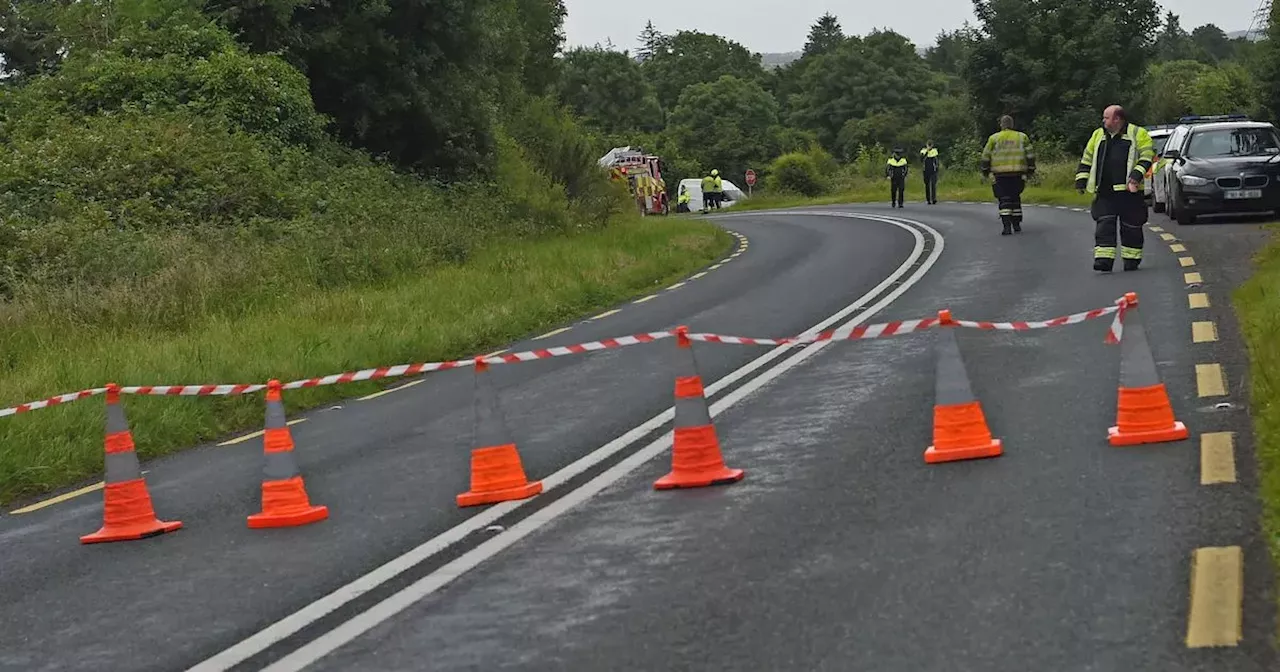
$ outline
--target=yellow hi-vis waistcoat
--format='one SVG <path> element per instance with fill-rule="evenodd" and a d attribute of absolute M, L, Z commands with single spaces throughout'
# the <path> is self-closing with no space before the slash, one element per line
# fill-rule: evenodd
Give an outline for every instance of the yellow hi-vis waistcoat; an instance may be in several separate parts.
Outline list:
<path fill-rule="evenodd" d="M 981 157 L 982 171 L 997 174 L 1019 174 L 1034 170 L 1035 164 L 1035 156 L 1028 137 L 1025 133 L 1006 128 L 988 137 Z"/>
<path fill-rule="evenodd" d="M 1140 192 L 1144 188 L 1145 176 L 1154 159 L 1154 144 L 1148 131 L 1143 127 L 1130 123 L 1120 138 L 1130 141 L 1126 167 L 1128 176 L 1137 179 Z M 1100 127 L 1094 131 L 1083 152 L 1075 179 L 1087 179 L 1086 188 L 1087 193 L 1096 193 L 1101 170 L 1101 163 L 1105 160 L 1105 156 L 1099 158 L 1097 150 L 1109 135 L 1105 129 Z M 1118 192 L 1127 190 L 1127 182 L 1111 186 L 1113 190 Z M 1134 175 L 1135 171 L 1141 175 Z"/>

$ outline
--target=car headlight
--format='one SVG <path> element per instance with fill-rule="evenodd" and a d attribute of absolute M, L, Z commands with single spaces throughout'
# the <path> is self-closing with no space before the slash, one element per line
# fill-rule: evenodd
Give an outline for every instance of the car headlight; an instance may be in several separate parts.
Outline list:
<path fill-rule="evenodd" d="M 1192 175 L 1182 175 L 1179 179 L 1184 185 L 1193 186 L 1204 186 L 1210 183 L 1210 179 Z"/>

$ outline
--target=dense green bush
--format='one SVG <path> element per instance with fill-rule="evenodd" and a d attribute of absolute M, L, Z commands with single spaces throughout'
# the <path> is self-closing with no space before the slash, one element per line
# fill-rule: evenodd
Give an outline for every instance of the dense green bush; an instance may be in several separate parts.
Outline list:
<path fill-rule="evenodd" d="M 816 196 L 825 192 L 825 180 L 820 168 L 809 154 L 799 153 L 789 153 L 779 157 L 772 162 L 766 181 L 770 191 L 780 193 L 792 193 L 807 196 Z"/>

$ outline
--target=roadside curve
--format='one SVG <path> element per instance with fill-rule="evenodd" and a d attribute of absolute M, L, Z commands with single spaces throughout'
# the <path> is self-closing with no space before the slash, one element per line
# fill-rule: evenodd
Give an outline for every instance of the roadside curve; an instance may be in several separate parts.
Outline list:
<path fill-rule="evenodd" d="M 1104 343 L 1105 319 L 1031 331 L 962 330 L 956 334 L 970 382 L 1004 454 L 996 459 L 929 465 L 921 457 L 932 440 L 935 364 L 930 332 L 805 349 L 809 359 L 727 407 L 734 391 L 711 402 L 726 463 L 747 470 L 746 480 L 725 487 L 656 493 L 651 484 L 671 467 L 657 443 L 655 460 L 639 454 L 439 569 L 347 616 L 319 626 L 308 644 L 276 660 L 272 670 L 408 669 L 428 660 L 431 670 L 558 669 L 1067 670 L 1264 671 L 1277 669 L 1267 591 L 1251 581 L 1250 549 L 1258 545 L 1256 506 L 1245 491 L 1202 486 L 1199 433 L 1224 431 L 1211 399 L 1201 398 L 1195 367 L 1206 362 L 1195 341 L 1180 252 L 1150 243 L 1142 272 L 1104 275 L 1091 271 L 1092 225 L 1084 213 L 1058 208 L 1031 209 L 1022 235 L 1002 237 L 991 206 L 908 204 L 905 212 L 874 206 L 849 207 L 846 211 L 920 220 L 944 235 L 947 249 L 930 272 L 884 310 L 878 321 L 917 317 L 944 308 L 970 321 L 1040 320 L 1105 306 L 1126 292 L 1137 292 L 1151 351 L 1177 417 L 1193 430 L 1190 440 L 1120 448 L 1107 443 L 1108 427 L 1116 423 L 1119 348 Z M 1210 592 L 1209 647 L 1187 636 L 1194 605 L 1193 556 L 1217 570 L 1238 561 L 1231 551 L 1196 551 L 1243 547 L 1243 583 L 1197 579 Z M 1226 598 L 1243 589 L 1237 609 Z"/>
<path fill-rule="evenodd" d="M 0 608 L 0 669 L 175 669 L 207 660 L 430 541 L 439 548 L 427 563 L 411 563 L 385 585 L 349 588 L 350 603 L 327 617 L 341 620 L 461 555 L 493 535 L 490 525 L 512 526 L 552 498 L 535 498 L 508 519 L 497 520 L 507 506 L 459 510 L 452 497 L 468 487 L 472 372 L 459 370 L 426 375 L 421 383 L 389 395 L 304 414 L 306 421 L 290 427 L 311 501 L 329 506 L 331 519 L 306 527 L 272 531 L 246 530 L 244 517 L 259 510 L 262 444 L 257 438 L 225 446 L 210 445 L 149 463 L 148 483 L 159 516 L 185 522 L 180 532 L 144 541 L 96 547 L 79 547 L 76 538 L 101 524 L 101 499 L 89 495 L 18 516 L 0 516 L 0 591 L 10 598 Z M 570 344 L 686 324 L 695 331 L 756 336 L 795 335 L 834 313 L 853 318 L 865 305 L 849 306 L 850 297 L 897 290 L 886 278 L 905 266 L 914 274 L 939 244 L 921 227 L 864 219 L 764 215 L 735 219 L 732 228 L 751 242 L 734 261 L 658 299 L 629 305 L 620 312 L 575 325 L 573 331 L 508 347 L 509 351 Z M 543 478 L 550 492 L 567 492 L 623 459 L 627 452 L 662 435 L 671 403 L 670 354 L 661 343 L 492 368 L 507 420 L 530 478 Z M 716 391 L 725 395 L 759 377 L 782 352 L 764 356 L 753 348 L 720 345 L 698 356 L 706 381 L 724 381 Z M 282 639 L 259 659 L 278 657 L 331 624 L 323 619 L 297 632 L 303 641 Z M 613 444 L 617 453 L 583 461 L 600 447 Z M 149 652 L 143 665 L 136 652 Z"/>

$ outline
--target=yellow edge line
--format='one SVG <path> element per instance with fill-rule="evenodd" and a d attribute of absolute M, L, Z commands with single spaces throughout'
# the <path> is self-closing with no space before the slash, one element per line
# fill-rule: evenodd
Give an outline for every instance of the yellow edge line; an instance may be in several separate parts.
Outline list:
<path fill-rule="evenodd" d="M 1191 593 L 1186 644 L 1189 648 L 1237 646 L 1242 638 L 1243 564 L 1241 546 L 1199 548 L 1193 552 L 1191 570 Z"/>
<path fill-rule="evenodd" d="M 1186 252 L 1186 249 L 1184 245 L 1180 243 L 1174 243 L 1169 246 L 1170 250 L 1174 252 Z"/>
<path fill-rule="evenodd" d="M 685 282 L 679 282 L 667 288 L 667 290 L 671 290 L 676 289 L 685 285 Z"/>
<path fill-rule="evenodd" d="M 1189 273 L 1184 273 L 1184 282 L 1187 284 L 1197 284 L 1203 282 L 1201 274 L 1198 272 L 1193 272 Z"/>
<path fill-rule="evenodd" d="M 1193 309 L 1206 308 L 1210 307 L 1210 303 L 1208 295 L 1205 293 L 1193 293 L 1188 295 L 1189 307 Z"/>
<path fill-rule="evenodd" d="M 261 430 L 217 444 L 219 447 L 223 446 L 227 446 L 240 443 L 264 435 L 265 430 Z M 290 426 L 306 421 L 306 417 L 288 421 L 286 424 Z"/>
<path fill-rule="evenodd" d="M 707 275 L 707 271 L 704 271 L 691 276 L 690 280 L 695 280 L 705 276 Z"/>
<path fill-rule="evenodd" d="M 1161 227 L 1157 226 L 1150 226 L 1149 229 L 1154 232 L 1161 232 L 1165 230 Z"/>
<path fill-rule="evenodd" d="M 598 315 L 594 317 L 590 318 L 590 320 L 597 320 L 602 319 L 621 312 L 621 309 L 614 309 Z"/>
<path fill-rule="evenodd" d="M 1207 485 L 1229 483 L 1236 483 L 1237 477 L 1234 454 L 1234 437 L 1232 432 L 1214 432 L 1201 434 L 1201 485 Z"/>
<path fill-rule="evenodd" d="M 1192 338 L 1195 343 L 1213 342 L 1218 340 L 1215 322 L 1209 321 L 1198 321 L 1192 323 Z"/>
<path fill-rule="evenodd" d="M 485 359 L 507 352 L 506 348 L 497 350 L 479 357 L 481 359 Z"/>
<path fill-rule="evenodd" d="M 657 295 L 650 295 L 645 297 L 644 297 L 633 302 L 633 303 L 637 304 L 646 302 L 651 300 L 657 297 Z"/>
<path fill-rule="evenodd" d="M 1188 256 L 1186 257 L 1179 257 L 1179 262 L 1182 267 L 1187 267 L 1194 266 L 1196 262 L 1193 257 Z"/>
<path fill-rule="evenodd" d="M 1161 233 L 1160 236 L 1161 239 L 1166 242 L 1176 240 L 1176 236 L 1172 234 L 1166 233 Z"/>
<path fill-rule="evenodd" d="M 23 514 L 31 512 L 87 494 L 103 489 L 105 483 L 99 482 L 99 483 L 89 486 L 18 509 L 11 511 L 11 515 Z"/>
<path fill-rule="evenodd" d="M 366 401 L 378 398 L 382 396 L 409 388 L 424 382 L 424 379 L 417 379 L 396 387 L 391 388 L 378 392 L 374 393 L 358 398 L 358 401 Z"/>
<path fill-rule="evenodd" d="M 1224 373 L 1220 364 L 1214 363 L 1210 364 L 1196 364 L 1197 389 L 1199 397 L 1218 396 L 1227 395 Z"/>
<path fill-rule="evenodd" d="M 536 337 L 532 340 L 540 340 L 554 336 L 569 331 L 572 327 L 565 327 L 556 329 Z M 491 355 L 486 355 L 487 357 Z"/>
<path fill-rule="evenodd" d="M 709 270 L 716 270 L 722 267 L 724 263 L 719 263 L 710 267 Z"/>

